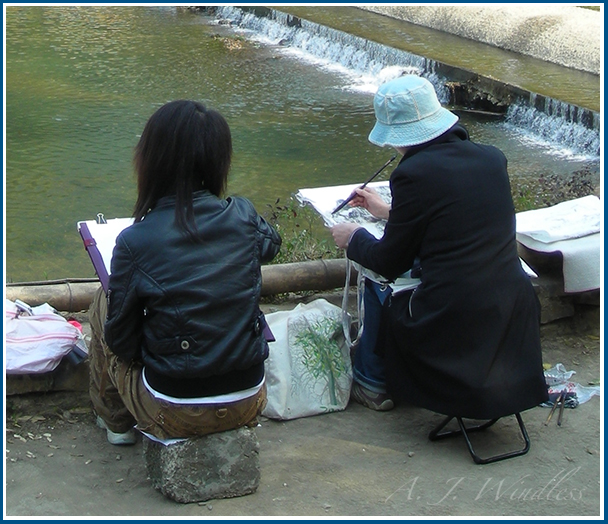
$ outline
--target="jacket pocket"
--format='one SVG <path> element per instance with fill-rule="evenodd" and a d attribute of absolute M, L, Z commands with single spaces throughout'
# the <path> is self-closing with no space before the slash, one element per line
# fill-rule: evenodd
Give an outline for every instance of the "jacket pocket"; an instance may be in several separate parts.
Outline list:
<path fill-rule="evenodd" d="M 388 306 L 391 311 L 391 316 L 397 319 L 409 319 L 413 317 L 415 306 L 413 302 L 413 297 L 417 288 L 410 290 L 402 291 L 391 296 L 389 301 L 387 299 Z"/>
<path fill-rule="evenodd" d="M 155 341 L 148 341 L 148 351 L 152 354 L 163 355 L 182 354 L 191 353 L 196 346 L 196 342 L 194 338 L 190 336 L 177 336 L 167 339 L 163 339 Z"/>
<path fill-rule="evenodd" d="M 269 349 L 268 342 L 272 342 L 276 340 L 269 326 L 263 313 L 260 311 L 255 321 L 254 327 L 254 331 L 257 337 L 261 337 L 262 360 L 268 359 L 269 354 Z"/>

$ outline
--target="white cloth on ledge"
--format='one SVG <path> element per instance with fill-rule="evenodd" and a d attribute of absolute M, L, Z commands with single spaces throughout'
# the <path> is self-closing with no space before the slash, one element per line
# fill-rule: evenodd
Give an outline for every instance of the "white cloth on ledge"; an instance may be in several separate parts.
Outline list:
<path fill-rule="evenodd" d="M 551 207 L 517 213 L 516 218 L 517 240 L 528 249 L 542 253 L 561 253 L 563 260 L 564 293 L 575 293 L 599 289 L 601 276 L 601 202 L 598 197 L 592 195 L 561 203 Z"/>
<path fill-rule="evenodd" d="M 517 213 L 517 233 L 531 238 L 539 242 L 550 243 L 584 237 L 600 232 L 601 204 L 600 199 L 592 194 L 585 197 L 563 202 L 550 207 Z"/>

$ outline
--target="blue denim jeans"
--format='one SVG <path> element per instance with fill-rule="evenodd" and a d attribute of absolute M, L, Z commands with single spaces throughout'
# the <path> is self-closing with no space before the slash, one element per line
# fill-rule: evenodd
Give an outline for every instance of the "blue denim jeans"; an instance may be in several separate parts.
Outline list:
<path fill-rule="evenodd" d="M 383 304 L 391 293 L 391 287 L 384 287 L 369 279 L 366 278 L 364 296 L 364 314 L 363 331 L 353 359 L 353 379 L 362 386 L 376 393 L 386 393 L 384 360 L 374 353 L 379 331 Z"/>

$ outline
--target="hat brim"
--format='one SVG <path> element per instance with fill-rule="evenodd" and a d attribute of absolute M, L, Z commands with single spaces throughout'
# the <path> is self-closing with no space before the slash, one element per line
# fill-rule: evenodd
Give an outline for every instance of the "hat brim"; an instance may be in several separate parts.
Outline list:
<path fill-rule="evenodd" d="M 432 115 L 422 120 L 417 121 L 404 124 L 387 125 L 377 121 L 368 138 L 371 143 L 381 147 L 389 146 L 394 147 L 406 147 L 418 145 L 425 143 L 436 138 L 450 129 L 459 119 L 459 116 L 442 107 Z"/>

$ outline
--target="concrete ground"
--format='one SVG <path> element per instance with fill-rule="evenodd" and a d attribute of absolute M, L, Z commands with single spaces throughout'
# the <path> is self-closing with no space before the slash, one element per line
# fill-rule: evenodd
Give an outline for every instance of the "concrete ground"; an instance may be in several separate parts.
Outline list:
<path fill-rule="evenodd" d="M 561 427 L 556 425 L 556 416 L 545 426 L 550 409 L 537 407 L 522 414 L 532 443 L 529 454 L 488 465 L 475 465 L 461 437 L 435 442 L 428 441 L 428 434 L 444 417 L 409 405 L 399 405 L 391 412 L 375 413 L 353 402 L 342 412 L 286 421 L 263 419 L 257 431 L 260 442 L 261 483 L 256 493 L 243 497 L 188 504 L 175 503 L 155 490 L 146 474 L 141 441 L 129 448 L 109 445 L 103 431 L 97 428 L 86 392 L 73 391 L 12 396 L 7 399 L 5 501 L 5 517 L 192 517 L 197 518 L 288 517 L 509 516 L 603 516 L 601 463 L 602 437 L 601 399 L 597 396 L 573 409 L 566 409 Z M 577 316 L 543 326 L 544 363 L 563 363 L 567 370 L 576 370 L 574 381 L 585 386 L 599 381 L 601 356 L 599 307 L 580 306 Z M 481 457 L 522 447 L 515 418 L 502 419 L 483 434 L 474 435 L 473 443 Z"/>

